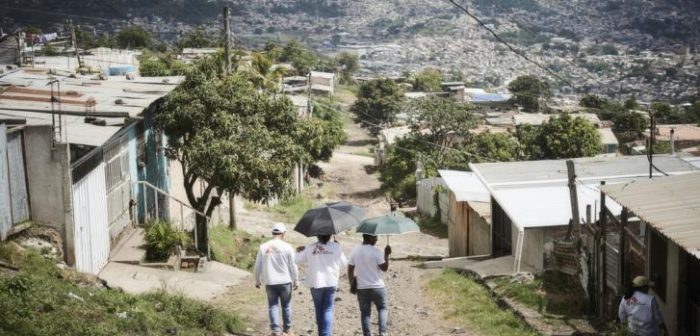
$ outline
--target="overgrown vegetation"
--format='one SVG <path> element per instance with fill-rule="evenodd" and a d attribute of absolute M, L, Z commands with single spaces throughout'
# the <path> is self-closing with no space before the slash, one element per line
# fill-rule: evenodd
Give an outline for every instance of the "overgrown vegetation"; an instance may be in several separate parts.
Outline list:
<path fill-rule="evenodd" d="M 275 219 L 285 223 L 294 224 L 299 220 L 305 212 L 313 207 L 314 203 L 307 197 L 303 193 L 286 199 L 271 208 L 271 210 Z"/>
<path fill-rule="evenodd" d="M 415 219 L 420 228 L 421 232 L 435 236 L 439 238 L 448 238 L 448 229 L 447 225 L 443 224 L 440 219 L 439 215 L 432 217 L 422 216 Z"/>
<path fill-rule="evenodd" d="M 136 296 L 106 289 L 99 289 L 74 272 L 61 270 L 55 266 L 55 261 L 48 260 L 31 251 L 20 251 L 13 243 L 0 245 L 0 260 L 17 266 L 22 270 L 18 273 L 6 275 L 0 274 L 0 310 L 3 316 L 0 325 L 0 335 L 91 335 L 223 335 L 227 333 L 240 332 L 244 326 L 242 320 L 237 316 L 226 313 L 209 305 L 179 296 L 170 295 L 160 292 Z"/>
<path fill-rule="evenodd" d="M 235 267 L 252 271 L 254 267 L 257 250 L 263 239 L 243 231 L 230 229 L 224 225 L 220 225 L 213 228 L 210 232 L 210 245 L 212 258 L 217 261 L 231 265 Z"/>
<path fill-rule="evenodd" d="M 434 297 L 448 317 L 466 325 L 472 326 L 482 335 L 516 336 L 533 336 L 537 334 L 526 326 L 513 312 L 500 309 L 484 287 L 473 280 L 452 270 L 446 270 L 437 278 L 429 282 L 427 290 L 428 294 Z"/>
<path fill-rule="evenodd" d="M 523 282 L 515 280 L 510 277 L 503 277 L 495 280 L 496 286 L 496 291 L 546 315 L 557 315 L 567 317 L 580 317 L 584 315 L 585 303 L 585 296 L 579 284 L 573 279 L 555 271 L 547 271 L 540 275 L 535 276 L 534 280 L 529 282 Z"/>

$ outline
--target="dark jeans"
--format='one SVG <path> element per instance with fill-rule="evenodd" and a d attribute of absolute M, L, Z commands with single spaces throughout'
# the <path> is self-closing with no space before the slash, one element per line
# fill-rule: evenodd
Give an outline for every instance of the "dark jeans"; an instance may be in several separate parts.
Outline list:
<path fill-rule="evenodd" d="M 371 336 L 370 326 L 371 328 L 371 306 L 373 302 L 378 312 L 379 335 L 385 335 L 387 331 L 388 308 L 387 297 L 387 292 L 386 288 L 370 288 L 368 289 L 358 289 L 357 296 L 360 308 L 362 329 L 364 336 Z"/>
<path fill-rule="evenodd" d="M 318 336 L 332 336 L 332 331 L 334 315 L 334 307 L 336 292 L 336 287 L 325 287 L 323 288 L 311 288 L 311 293 L 315 308 L 316 321 L 318 330 Z"/>
<path fill-rule="evenodd" d="M 266 286 L 266 291 L 268 299 L 270 326 L 272 332 L 279 335 L 282 331 L 286 332 L 290 330 L 292 325 L 291 318 L 291 305 L 292 287 L 291 282 L 287 284 L 269 285 Z M 283 322 L 283 330 L 280 329 L 279 312 L 278 306 L 281 303 Z"/>

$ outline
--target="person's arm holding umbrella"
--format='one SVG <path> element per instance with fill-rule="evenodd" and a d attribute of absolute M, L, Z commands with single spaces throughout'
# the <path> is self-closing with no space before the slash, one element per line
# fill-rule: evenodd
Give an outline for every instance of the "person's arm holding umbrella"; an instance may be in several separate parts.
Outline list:
<path fill-rule="evenodd" d="M 384 271 L 385 273 L 388 269 L 389 265 L 389 256 L 391 255 L 392 251 L 391 247 L 388 245 L 387 245 L 384 250 L 384 263 L 379 265 L 380 270 Z"/>

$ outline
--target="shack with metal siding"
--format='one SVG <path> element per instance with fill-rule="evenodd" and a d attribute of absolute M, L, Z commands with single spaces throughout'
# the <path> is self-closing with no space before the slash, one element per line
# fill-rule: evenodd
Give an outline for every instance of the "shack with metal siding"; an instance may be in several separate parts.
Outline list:
<path fill-rule="evenodd" d="M 625 210 L 620 220 L 624 237 L 620 260 L 625 260 L 620 270 L 624 274 L 617 285 L 624 285 L 637 275 L 647 275 L 655 284 L 651 291 L 656 297 L 670 335 L 697 335 L 700 330 L 700 172 L 682 175 L 657 178 L 601 187 L 602 192 L 623 206 Z M 640 252 L 636 258 L 632 253 L 635 249 Z M 630 222 L 632 217 L 637 217 L 640 221 Z M 635 260 L 641 264 L 634 265 Z"/>

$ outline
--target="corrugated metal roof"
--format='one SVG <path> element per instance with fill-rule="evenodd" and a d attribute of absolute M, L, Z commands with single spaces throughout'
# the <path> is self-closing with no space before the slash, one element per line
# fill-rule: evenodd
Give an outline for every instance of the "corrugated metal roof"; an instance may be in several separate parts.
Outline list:
<path fill-rule="evenodd" d="M 700 173 L 658 178 L 602 187 L 601 189 L 610 197 L 626 207 L 642 220 L 655 228 L 684 249 L 700 259 Z"/>
<path fill-rule="evenodd" d="M 526 188 L 495 190 L 494 197 L 502 208 L 517 227 L 521 229 L 562 226 L 567 225 L 572 216 L 568 186 L 556 186 L 554 187 Z M 584 187 L 580 186 L 577 189 L 579 208 L 579 214 L 582 218 L 586 218 L 586 206 L 591 205 L 594 219 L 600 210 L 600 194 L 597 188 L 593 186 Z M 622 207 L 611 199 L 607 197 L 606 202 L 609 209 L 617 216 L 621 213 Z"/>
<path fill-rule="evenodd" d="M 490 193 L 474 173 L 461 171 L 447 170 L 439 170 L 438 172 L 448 187 L 455 195 L 456 201 L 461 202 L 467 201 L 482 202 L 490 202 Z"/>
<path fill-rule="evenodd" d="M 185 78 L 180 76 L 160 77 L 139 77 L 133 80 L 127 80 L 125 76 L 113 76 L 105 80 L 95 80 L 95 75 L 82 76 L 78 74 L 76 78 L 60 77 L 61 97 L 63 102 L 60 109 L 64 114 L 65 130 L 70 143 L 98 146 L 102 144 L 120 129 L 125 117 L 137 117 L 155 101 L 174 89 Z M 7 91 L 0 91 L 0 118 L 15 119 L 26 119 L 29 125 L 51 125 L 50 85 L 45 85 L 55 77 L 42 70 L 22 70 L 0 77 L 0 85 L 7 85 Z M 93 112 L 98 113 L 98 117 L 105 120 L 108 126 L 98 126 L 85 123 L 83 118 Z"/>
<path fill-rule="evenodd" d="M 562 185 L 568 182 L 566 160 L 543 160 L 539 161 L 527 161 L 469 164 L 470 168 L 481 177 L 488 187 L 496 189 L 504 187 L 519 185 Z M 649 163 L 647 157 L 643 155 L 638 156 L 608 157 L 598 157 L 578 158 L 574 159 L 577 179 L 595 184 L 601 180 L 628 179 L 648 176 L 649 170 Z M 672 174 L 679 174 L 698 171 L 698 169 L 689 163 L 675 156 L 667 155 L 656 155 L 653 162 L 660 170 Z"/>

